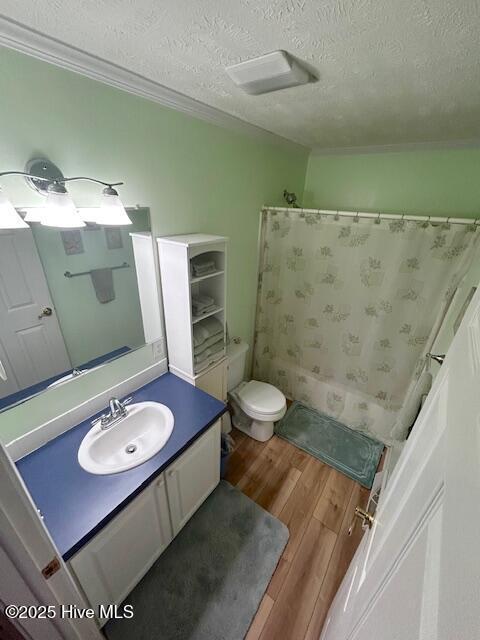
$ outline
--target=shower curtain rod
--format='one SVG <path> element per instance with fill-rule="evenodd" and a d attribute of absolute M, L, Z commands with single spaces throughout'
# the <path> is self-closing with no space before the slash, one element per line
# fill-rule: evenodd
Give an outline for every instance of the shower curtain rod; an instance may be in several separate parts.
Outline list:
<path fill-rule="evenodd" d="M 480 225 L 480 218 L 474 219 L 450 217 L 426 216 L 422 216 L 403 214 L 374 213 L 368 212 L 342 211 L 302 208 L 298 207 L 294 208 L 290 207 L 280 207 L 264 205 L 262 211 L 284 212 L 297 213 L 304 213 L 328 215 L 342 217 L 367 218 L 381 220 L 399 220 L 438 223 L 445 223 L 469 225 L 473 224 L 476 226 Z"/>

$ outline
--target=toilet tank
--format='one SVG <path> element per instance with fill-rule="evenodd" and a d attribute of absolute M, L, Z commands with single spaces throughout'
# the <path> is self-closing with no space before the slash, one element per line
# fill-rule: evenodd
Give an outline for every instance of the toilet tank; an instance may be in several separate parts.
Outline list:
<path fill-rule="evenodd" d="M 242 341 L 237 343 L 233 341 L 227 346 L 227 388 L 229 392 L 241 383 L 244 378 L 246 359 L 249 346 L 248 344 Z"/>

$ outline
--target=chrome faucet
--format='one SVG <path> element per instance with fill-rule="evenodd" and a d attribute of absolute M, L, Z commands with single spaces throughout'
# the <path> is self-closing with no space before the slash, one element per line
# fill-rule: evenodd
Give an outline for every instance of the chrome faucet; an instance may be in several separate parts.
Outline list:
<path fill-rule="evenodd" d="M 126 405 L 132 401 L 132 397 L 128 397 L 122 401 L 115 397 L 112 397 L 109 401 L 109 412 L 103 414 L 91 422 L 93 427 L 99 423 L 101 430 L 105 430 L 109 428 L 119 421 L 119 420 L 127 415 Z"/>
<path fill-rule="evenodd" d="M 128 398 L 123 401 L 123 404 L 118 398 L 112 397 L 109 402 L 109 408 L 112 418 L 124 417 L 127 413 L 125 406 L 132 398 Z"/>

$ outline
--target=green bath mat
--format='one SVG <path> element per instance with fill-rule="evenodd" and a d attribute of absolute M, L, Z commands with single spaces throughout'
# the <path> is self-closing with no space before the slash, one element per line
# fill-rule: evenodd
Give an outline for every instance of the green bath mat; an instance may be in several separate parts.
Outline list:
<path fill-rule="evenodd" d="M 332 418 L 296 400 L 291 406 L 281 421 L 277 422 L 276 429 L 277 435 L 289 441 L 293 444 L 341 472 L 367 488 L 371 488 L 383 449 L 385 445 L 359 432 L 353 430 Z"/>
<path fill-rule="evenodd" d="M 217 487 L 123 603 L 134 605 L 133 619 L 110 620 L 104 628 L 108 640 L 240 640 L 245 637 L 289 537 L 287 527 L 230 484 L 222 480 Z"/>

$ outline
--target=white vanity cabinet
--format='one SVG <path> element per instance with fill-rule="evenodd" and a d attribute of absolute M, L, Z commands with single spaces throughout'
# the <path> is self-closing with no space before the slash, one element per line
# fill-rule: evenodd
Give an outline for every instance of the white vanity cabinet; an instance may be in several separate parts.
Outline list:
<path fill-rule="evenodd" d="M 177 459 L 165 472 L 169 505 L 174 537 L 179 532 L 219 482 L 220 440 L 220 420 L 214 428 L 210 429 Z"/>
<path fill-rule="evenodd" d="M 221 420 L 218 420 L 176 460 L 72 558 L 69 563 L 90 605 L 97 610 L 99 604 L 120 604 L 148 570 L 220 481 L 220 442 Z M 100 624 L 104 624 L 106 620 L 100 620 Z"/>
<path fill-rule="evenodd" d="M 164 474 L 163 474 L 138 496 L 95 537 L 71 559 L 70 564 L 91 606 L 96 610 L 99 604 L 119 604 L 140 580 L 171 541 L 173 537 L 170 519 Z"/>

